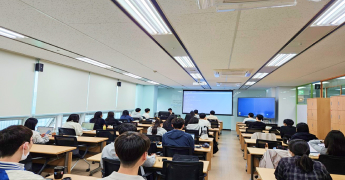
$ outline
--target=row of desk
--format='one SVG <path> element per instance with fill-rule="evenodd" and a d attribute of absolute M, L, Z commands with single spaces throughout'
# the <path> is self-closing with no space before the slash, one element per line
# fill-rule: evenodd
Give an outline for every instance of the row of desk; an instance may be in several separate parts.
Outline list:
<path fill-rule="evenodd" d="M 237 123 L 236 126 L 236 131 L 239 136 L 241 146 L 241 150 L 244 150 L 244 157 L 247 161 L 247 173 L 251 175 L 251 179 L 253 179 L 255 168 L 262 180 L 275 180 L 274 169 L 260 168 L 258 168 L 259 164 L 259 159 L 255 158 L 258 157 L 262 157 L 266 151 L 266 149 L 262 148 L 254 148 L 249 146 L 256 144 L 256 139 L 247 139 L 250 138 L 252 134 L 248 134 L 241 132 L 241 129 L 246 129 L 245 124 L 241 123 Z M 341 175 L 331 175 L 334 180 L 336 180 L 345 179 L 345 176 Z M 320 157 L 316 156 L 310 156 L 310 158 L 316 160 Z M 277 139 L 281 139 L 282 138 L 278 135 L 277 134 Z M 283 143 L 283 146 L 288 146 L 287 144 Z"/>

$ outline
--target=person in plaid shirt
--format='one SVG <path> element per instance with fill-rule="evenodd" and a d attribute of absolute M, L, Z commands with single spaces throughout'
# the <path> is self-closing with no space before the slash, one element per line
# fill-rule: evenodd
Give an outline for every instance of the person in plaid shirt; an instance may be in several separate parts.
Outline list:
<path fill-rule="evenodd" d="M 274 173 L 277 180 L 332 180 L 332 179 L 329 173 L 321 162 L 315 161 L 309 158 L 310 151 L 308 143 L 305 141 L 300 139 L 296 139 L 289 142 L 289 151 L 292 157 L 284 158 L 281 159 Z"/>

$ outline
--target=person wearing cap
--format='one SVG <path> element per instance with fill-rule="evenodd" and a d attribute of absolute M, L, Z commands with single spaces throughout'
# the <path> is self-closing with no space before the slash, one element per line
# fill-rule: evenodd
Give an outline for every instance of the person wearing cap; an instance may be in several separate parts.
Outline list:
<path fill-rule="evenodd" d="M 136 108 L 134 112 L 132 112 L 131 117 L 134 118 L 140 118 L 141 121 L 143 119 L 141 113 L 140 114 L 141 110 L 140 108 Z"/>

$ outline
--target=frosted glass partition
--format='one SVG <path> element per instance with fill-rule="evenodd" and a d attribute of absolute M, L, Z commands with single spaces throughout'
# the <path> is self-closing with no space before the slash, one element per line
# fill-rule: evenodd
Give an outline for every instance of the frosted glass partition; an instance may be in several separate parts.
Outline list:
<path fill-rule="evenodd" d="M 50 63 L 44 61 L 44 72 L 39 73 L 38 80 L 36 114 L 53 114 L 60 113 L 81 112 L 86 111 L 87 98 L 88 78 L 89 74 L 86 72 Z"/>
<path fill-rule="evenodd" d="M 17 116 L 30 116 L 31 114 L 32 101 L 34 81 L 34 65 L 36 62 L 33 58 L 29 58 L 25 56 L 15 54 L 4 51 L 0 51 L 0 82 L 1 86 L 0 91 L 0 117 Z M 14 120 L 10 122 L 15 122 Z"/>

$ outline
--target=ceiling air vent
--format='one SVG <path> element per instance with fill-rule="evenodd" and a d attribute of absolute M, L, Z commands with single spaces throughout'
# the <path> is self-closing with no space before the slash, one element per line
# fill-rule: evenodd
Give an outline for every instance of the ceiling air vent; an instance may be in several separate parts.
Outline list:
<path fill-rule="evenodd" d="M 249 69 L 216 69 L 214 70 L 215 72 L 215 77 L 230 77 L 228 76 L 233 77 L 249 77 L 251 75 L 251 71 L 253 70 Z"/>

